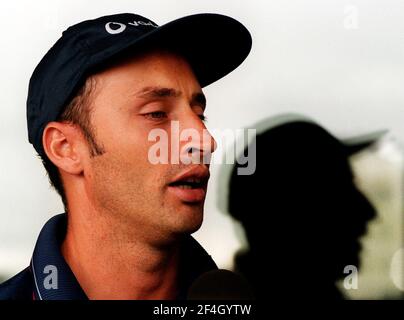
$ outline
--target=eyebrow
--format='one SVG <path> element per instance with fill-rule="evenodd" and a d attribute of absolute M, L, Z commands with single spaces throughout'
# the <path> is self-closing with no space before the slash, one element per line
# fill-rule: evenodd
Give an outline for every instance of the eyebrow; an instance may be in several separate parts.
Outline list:
<path fill-rule="evenodd" d="M 181 96 L 182 94 L 181 92 L 173 88 L 161 87 L 145 87 L 139 91 L 136 95 L 138 97 L 147 99 L 147 98 L 151 99 L 168 98 L 176 98 Z M 197 92 L 192 95 L 191 100 L 191 105 L 196 105 L 201 106 L 204 110 L 206 107 L 206 97 L 203 92 Z"/>

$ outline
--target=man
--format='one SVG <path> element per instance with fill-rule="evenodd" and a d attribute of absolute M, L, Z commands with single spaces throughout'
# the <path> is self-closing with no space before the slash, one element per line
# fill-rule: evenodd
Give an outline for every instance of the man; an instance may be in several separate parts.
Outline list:
<path fill-rule="evenodd" d="M 201 88 L 221 78 L 236 68 L 247 56 L 251 47 L 251 36 L 243 25 L 231 18 L 215 14 L 199 14 L 178 19 L 160 27 L 150 20 L 136 14 L 119 14 L 82 22 L 67 29 L 38 65 L 31 78 L 27 103 L 27 115 L 29 139 L 42 159 L 52 184 L 62 197 L 66 213 L 53 217 L 41 231 L 29 267 L 0 286 L 0 299 L 180 299 L 185 297 L 192 282 L 202 273 L 217 268 L 212 259 L 190 235 L 200 227 L 203 217 L 203 207 L 209 175 L 209 164 L 204 161 L 215 150 L 215 142 L 207 132 L 203 121 L 206 101 Z M 168 163 L 155 162 L 150 151 L 157 142 L 149 137 L 156 133 L 166 132 L 168 136 L 166 146 L 170 154 Z M 187 130 L 194 130 L 201 139 L 182 140 L 175 146 L 175 136 Z M 188 158 L 191 162 L 173 160 Z"/>
<path fill-rule="evenodd" d="M 367 198 L 356 186 L 355 175 L 350 163 L 351 156 L 377 143 L 386 132 L 379 131 L 343 140 L 336 137 L 312 119 L 299 115 L 286 114 L 268 118 L 255 127 L 260 131 L 251 144 L 256 145 L 257 168 L 253 175 L 237 175 L 238 164 L 234 166 L 229 183 L 228 208 L 231 215 L 243 225 L 250 250 L 237 253 L 235 261 L 236 269 L 248 279 L 258 300 L 263 299 L 268 295 L 268 291 L 275 292 L 277 299 L 295 299 L 340 300 L 345 297 L 336 282 L 348 276 L 346 268 L 360 268 L 361 237 L 366 233 L 368 223 L 377 216 L 376 210 Z"/>

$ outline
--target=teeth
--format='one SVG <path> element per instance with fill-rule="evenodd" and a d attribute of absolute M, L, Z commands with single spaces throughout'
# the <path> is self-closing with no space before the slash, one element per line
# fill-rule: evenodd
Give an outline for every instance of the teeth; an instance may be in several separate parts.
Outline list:
<path fill-rule="evenodd" d="M 182 189 L 192 189 L 192 186 L 188 185 L 179 185 L 179 188 Z"/>
<path fill-rule="evenodd" d="M 186 182 L 195 183 L 200 183 L 201 181 L 201 179 L 197 178 L 190 178 L 185 180 Z"/>
<path fill-rule="evenodd" d="M 184 180 L 175 182 L 170 185 L 175 186 L 180 188 L 183 189 L 193 189 L 202 187 L 203 180 L 199 178 L 191 177 Z"/>

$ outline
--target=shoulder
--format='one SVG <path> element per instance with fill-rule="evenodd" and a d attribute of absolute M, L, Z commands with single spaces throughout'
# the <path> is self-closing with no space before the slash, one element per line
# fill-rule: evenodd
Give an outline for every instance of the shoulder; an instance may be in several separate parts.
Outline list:
<path fill-rule="evenodd" d="M 22 271 L 10 279 L 0 284 L 0 300 L 32 300 L 33 290 L 33 284 L 32 275 L 28 266 L 27 268 Z"/>

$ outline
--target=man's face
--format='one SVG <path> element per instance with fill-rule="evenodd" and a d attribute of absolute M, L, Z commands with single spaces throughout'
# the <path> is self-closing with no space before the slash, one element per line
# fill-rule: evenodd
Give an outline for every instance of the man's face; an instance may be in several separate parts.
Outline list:
<path fill-rule="evenodd" d="M 171 121 L 178 121 L 180 133 L 185 129 L 194 129 L 199 133 L 201 138 L 190 150 L 182 148 L 187 142 L 180 142 L 178 153 L 188 153 L 200 157 L 205 152 L 213 152 L 216 144 L 210 135 L 206 136 L 206 128 L 202 120 L 205 107 L 204 97 L 200 86 L 188 63 L 182 58 L 176 55 L 164 52 L 154 52 L 129 60 L 96 75 L 96 89 L 92 102 L 91 120 L 97 144 L 101 145 L 106 153 L 93 157 L 88 157 L 85 165 L 86 189 L 95 208 L 112 215 L 150 240 L 160 241 L 181 233 L 192 233 L 200 227 L 203 217 L 203 207 L 207 184 L 208 166 L 203 164 L 172 164 L 172 146 L 170 142 L 174 133 L 171 129 Z M 160 129 L 167 133 L 168 141 L 168 164 L 153 164 L 149 158 L 149 150 L 157 141 L 149 141 L 150 131 Z M 202 182 L 191 189 L 182 185 L 181 178 L 185 173 L 187 178 L 200 178 Z"/>

